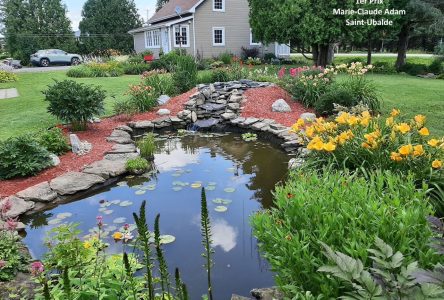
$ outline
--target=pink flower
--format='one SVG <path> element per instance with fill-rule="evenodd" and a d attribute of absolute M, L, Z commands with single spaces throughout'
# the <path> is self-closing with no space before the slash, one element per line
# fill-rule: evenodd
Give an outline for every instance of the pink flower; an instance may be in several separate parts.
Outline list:
<path fill-rule="evenodd" d="M 127 231 L 129 228 L 130 227 L 129 224 L 126 224 L 122 227 L 125 228 L 123 229 Z"/>
<path fill-rule="evenodd" d="M 101 228 L 103 225 L 103 217 L 101 216 L 97 216 L 96 218 L 98 227 Z"/>
<path fill-rule="evenodd" d="M 4 268 L 6 265 L 6 261 L 2 260 L 0 260 L 0 269 Z"/>
<path fill-rule="evenodd" d="M 286 72 L 286 68 L 284 67 L 283 67 L 279 70 L 278 75 L 279 76 L 277 77 L 282 78 L 284 77 Z"/>
<path fill-rule="evenodd" d="M 31 264 L 31 273 L 33 276 L 37 276 L 44 272 L 44 266 L 40 261 L 36 261 Z"/>
<path fill-rule="evenodd" d="M 6 222 L 6 229 L 11 231 L 15 231 L 17 228 L 18 224 L 17 219 L 8 219 Z"/>

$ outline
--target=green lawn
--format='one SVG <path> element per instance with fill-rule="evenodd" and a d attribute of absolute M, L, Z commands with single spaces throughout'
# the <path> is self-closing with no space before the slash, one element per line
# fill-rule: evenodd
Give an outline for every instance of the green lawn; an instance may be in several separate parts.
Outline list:
<path fill-rule="evenodd" d="M 374 81 L 384 101 L 384 113 L 390 112 L 392 108 L 397 107 L 410 116 L 417 114 L 428 115 L 429 125 L 433 135 L 444 136 L 444 84 L 444 80 L 429 80 L 406 75 L 368 75 Z M 59 80 L 68 79 L 64 72 L 49 72 L 47 73 L 27 73 L 19 74 L 19 81 L 15 83 L 0 84 L 0 88 L 16 87 L 21 95 L 19 98 L 0 100 L 0 140 L 34 130 L 55 124 L 56 120 L 46 112 L 47 105 L 44 101 L 41 91 L 55 79 Z M 124 76 L 116 78 L 102 78 L 76 79 L 76 81 L 90 84 L 101 85 L 108 93 L 105 105 L 106 109 L 105 116 L 111 115 L 113 103 L 117 100 L 124 98 L 129 84 L 139 83 L 139 76 Z"/>
<path fill-rule="evenodd" d="M 14 87 L 18 89 L 20 96 L 19 98 L 0 100 L 0 140 L 34 130 L 52 125 L 56 122 L 55 118 L 49 115 L 46 110 L 47 105 L 44 101 L 44 97 L 42 91 L 56 80 L 60 80 L 69 79 L 64 71 L 56 71 L 58 72 L 35 73 L 19 73 L 19 81 L 12 83 L 8 83 L 0 84 L 0 88 Z M 75 81 L 89 84 L 100 85 L 107 91 L 108 96 L 105 103 L 105 116 L 111 115 L 114 101 L 127 97 L 123 94 L 128 90 L 128 85 L 139 82 L 140 76 L 125 76 L 117 78 L 99 78 L 75 79 Z"/>

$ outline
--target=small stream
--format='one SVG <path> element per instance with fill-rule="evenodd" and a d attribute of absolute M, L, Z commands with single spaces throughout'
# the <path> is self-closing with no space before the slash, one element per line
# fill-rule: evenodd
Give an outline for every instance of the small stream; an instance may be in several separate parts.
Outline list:
<path fill-rule="evenodd" d="M 220 300 L 230 299 L 233 293 L 247 296 L 252 288 L 268 287 L 274 285 L 273 275 L 268 269 L 267 263 L 259 255 L 257 244 L 249 224 L 249 217 L 257 211 L 272 206 L 272 191 L 276 183 L 285 179 L 289 157 L 280 149 L 266 142 L 244 142 L 238 134 L 213 134 L 193 133 L 180 137 L 173 135 L 158 136 L 158 151 L 155 156 L 155 168 L 142 176 L 128 176 L 115 184 L 78 201 L 62 205 L 50 210 L 30 216 L 25 220 L 27 235 L 24 240 L 34 257 L 41 259 L 46 251 L 45 238 L 50 229 L 64 223 L 78 223 L 85 236 L 92 233 L 96 224 L 96 216 L 103 216 L 109 236 L 106 240 L 110 245 L 106 252 L 117 253 L 121 252 L 120 244 L 115 244 L 110 236 L 125 223 L 133 224 L 132 213 L 138 210 L 142 201 L 146 199 L 149 225 L 152 231 L 155 215 L 161 214 L 161 234 L 174 236 L 177 240 L 164 246 L 167 261 L 172 274 L 176 267 L 180 268 L 184 280 L 190 293 L 190 299 L 200 299 L 206 291 L 206 273 L 202 267 L 203 263 L 200 229 L 200 185 L 206 188 L 212 226 L 214 254 L 213 287 L 215 299 Z"/>

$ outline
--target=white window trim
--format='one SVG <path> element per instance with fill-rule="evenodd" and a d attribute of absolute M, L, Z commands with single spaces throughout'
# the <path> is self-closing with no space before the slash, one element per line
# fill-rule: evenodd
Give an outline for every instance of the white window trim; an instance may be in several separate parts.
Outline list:
<path fill-rule="evenodd" d="M 222 0 L 222 9 L 215 9 L 215 0 L 213 0 L 213 7 L 212 5 L 213 11 L 218 12 L 225 12 L 225 0 Z"/>
<path fill-rule="evenodd" d="M 145 44 L 145 48 L 148 49 L 160 49 L 161 47 L 161 30 L 159 29 L 152 29 L 154 30 L 149 30 L 144 32 Z M 159 45 L 155 46 L 151 46 L 148 45 L 148 41 L 147 36 L 148 32 L 152 32 L 151 35 L 151 39 L 152 45 L 154 45 L 154 32 L 157 31 L 159 32 Z"/>
<path fill-rule="evenodd" d="M 225 27 L 212 27 L 212 43 L 214 47 L 224 47 L 225 45 Z M 222 30 L 222 43 L 219 44 L 215 43 L 215 30 Z"/>
<path fill-rule="evenodd" d="M 250 45 L 253 46 L 259 46 L 263 44 L 261 42 L 257 43 L 253 43 L 253 33 L 251 27 L 250 30 Z"/>
<path fill-rule="evenodd" d="M 177 48 L 189 48 L 190 46 L 190 30 L 189 25 L 173 25 L 173 35 L 174 47 Z M 182 45 L 176 43 L 176 31 L 180 28 L 186 28 L 187 42 L 186 44 L 182 44 Z"/>

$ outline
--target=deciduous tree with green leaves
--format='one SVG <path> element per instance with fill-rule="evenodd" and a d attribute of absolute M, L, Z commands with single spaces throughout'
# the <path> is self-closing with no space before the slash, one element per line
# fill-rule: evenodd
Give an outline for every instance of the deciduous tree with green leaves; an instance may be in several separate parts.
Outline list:
<path fill-rule="evenodd" d="M 126 52 L 133 50 L 133 40 L 128 31 L 142 25 L 134 0 L 87 0 L 83 6 L 82 15 L 82 19 L 79 25 L 81 32 L 81 39 L 85 48 L 83 51 L 87 52 L 91 52 L 109 49 L 114 49 Z"/>
<path fill-rule="evenodd" d="M 169 0 L 157 0 L 156 7 L 156 12 L 160 10 L 165 4 L 169 2 Z"/>

